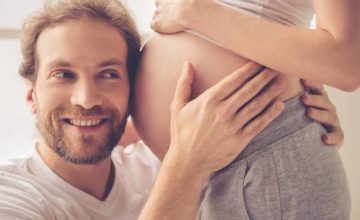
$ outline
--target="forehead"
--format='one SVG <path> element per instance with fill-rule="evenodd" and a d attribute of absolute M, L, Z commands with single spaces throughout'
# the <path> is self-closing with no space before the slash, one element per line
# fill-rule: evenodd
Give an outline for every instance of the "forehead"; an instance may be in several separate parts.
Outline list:
<path fill-rule="evenodd" d="M 36 52 L 39 66 L 43 65 L 52 61 L 61 59 L 70 61 L 75 64 L 85 64 L 89 65 L 93 63 L 94 65 L 98 62 L 102 62 L 103 60 L 116 59 L 126 64 L 127 52 L 128 51 L 125 39 L 121 33 L 114 27 L 102 21 L 90 18 L 82 18 L 77 20 L 69 20 L 51 27 L 49 27 L 40 33 L 36 46 Z"/>

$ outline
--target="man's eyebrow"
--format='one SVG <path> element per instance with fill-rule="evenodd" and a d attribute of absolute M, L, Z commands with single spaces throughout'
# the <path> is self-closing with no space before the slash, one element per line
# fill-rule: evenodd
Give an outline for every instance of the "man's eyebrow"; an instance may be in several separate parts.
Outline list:
<path fill-rule="evenodd" d="M 114 66 L 125 67 L 126 67 L 125 63 L 117 59 L 112 59 L 104 61 L 99 64 L 98 63 L 98 67 Z"/>
<path fill-rule="evenodd" d="M 69 62 L 65 60 L 61 59 L 55 59 L 46 65 L 47 70 L 48 69 L 51 69 L 57 67 L 73 67 L 73 65 Z M 125 63 L 117 59 L 110 59 L 102 62 L 97 65 L 98 67 L 115 66 L 122 67 L 126 67 Z"/>
<path fill-rule="evenodd" d="M 46 66 L 47 69 L 51 69 L 57 67 L 72 67 L 72 64 L 71 63 L 61 59 L 57 59 L 53 61 L 52 61 L 48 64 Z"/>

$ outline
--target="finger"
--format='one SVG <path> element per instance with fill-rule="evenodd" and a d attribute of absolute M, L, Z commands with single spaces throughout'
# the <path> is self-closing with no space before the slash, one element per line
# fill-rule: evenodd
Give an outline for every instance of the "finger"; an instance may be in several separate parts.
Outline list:
<path fill-rule="evenodd" d="M 172 108 L 174 108 L 174 110 L 178 110 L 182 108 L 185 104 L 189 102 L 191 94 L 192 85 L 194 77 L 194 71 L 192 66 L 190 62 L 185 62 L 180 76 L 177 82 L 177 84 L 174 97 L 172 103 Z"/>
<path fill-rule="evenodd" d="M 334 127 L 338 127 L 337 125 L 339 122 L 337 116 L 331 112 L 330 111 L 317 109 L 310 107 L 312 108 L 307 109 L 307 115 L 312 119 L 322 124 L 323 124 Z"/>
<path fill-rule="evenodd" d="M 161 29 L 161 24 L 163 23 L 162 20 L 160 12 L 158 9 L 156 9 L 153 14 L 151 22 L 151 24 L 150 24 L 152 29 L 155 30 Z"/>
<path fill-rule="evenodd" d="M 241 110 L 237 112 L 233 120 L 238 127 L 243 127 L 250 120 L 260 113 L 268 106 L 270 102 L 273 102 L 274 98 L 278 96 L 284 89 L 285 88 L 285 84 L 283 80 L 276 80 L 270 87 L 263 92 L 257 97 L 246 104 L 246 106 L 241 109 Z"/>
<path fill-rule="evenodd" d="M 310 107 L 312 107 L 327 110 L 331 110 L 334 108 L 328 97 L 327 97 L 320 95 L 313 95 L 308 93 L 304 93 L 303 97 L 302 95 L 302 100 L 304 104 Z"/>
<path fill-rule="evenodd" d="M 322 95 L 327 94 L 322 84 L 309 80 L 307 80 L 303 79 L 302 81 L 305 87 L 311 90 L 309 91 L 314 94 L 320 94 Z"/>
<path fill-rule="evenodd" d="M 160 32 L 161 28 L 161 23 L 159 19 L 155 17 L 154 16 L 153 20 L 152 20 L 150 25 L 151 29 L 152 29 L 157 32 Z"/>
<path fill-rule="evenodd" d="M 249 142 L 252 139 L 271 123 L 274 119 L 280 115 L 284 108 L 284 103 L 280 102 L 276 102 L 266 111 L 262 113 L 258 116 L 252 121 L 243 128 L 239 128 L 239 134 L 244 134 L 239 136 L 242 140 L 245 136 Z"/>
<path fill-rule="evenodd" d="M 258 64 L 253 62 L 250 62 L 238 69 L 223 79 L 214 86 L 209 89 L 204 93 L 207 94 L 211 94 L 214 99 L 220 101 L 227 98 L 239 88 L 249 79 L 253 76 L 260 72 L 263 68 L 262 66 Z"/>
<path fill-rule="evenodd" d="M 337 129 L 335 131 L 325 134 L 322 137 L 323 142 L 327 144 L 328 145 L 334 145 L 339 149 L 343 143 L 344 139 L 344 135 L 342 131 L 343 130 Z"/>
<path fill-rule="evenodd" d="M 233 115 L 234 114 L 244 105 L 258 94 L 263 88 L 269 84 L 269 82 L 278 74 L 274 71 L 269 69 L 265 69 L 249 81 L 242 87 L 239 89 L 234 93 L 227 99 L 223 101 L 225 110 Z M 258 108 L 259 103 L 257 101 L 252 103 L 250 106 L 255 109 Z"/>

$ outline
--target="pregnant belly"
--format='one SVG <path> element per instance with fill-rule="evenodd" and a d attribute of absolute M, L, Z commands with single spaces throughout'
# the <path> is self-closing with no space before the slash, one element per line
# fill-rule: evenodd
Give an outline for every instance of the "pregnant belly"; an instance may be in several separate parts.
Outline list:
<path fill-rule="evenodd" d="M 132 114 L 132 118 L 135 126 L 140 136 L 143 140 L 159 158 L 163 158 L 170 143 L 170 104 L 172 100 L 176 86 L 177 80 L 182 68 L 184 61 L 190 61 L 193 65 L 196 72 L 192 90 L 192 97 L 194 98 L 210 87 L 214 85 L 230 73 L 247 63 L 249 60 L 239 56 L 208 41 L 188 33 L 183 32 L 177 34 L 165 35 L 154 34 L 148 41 L 143 50 L 139 68 L 134 89 L 134 102 Z M 286 81 L 287 89 L 278 99 L 285 100 L 297 94 L 303 90 L 301 85 L 299 79 L 281 74 L 279 77 Z"/>

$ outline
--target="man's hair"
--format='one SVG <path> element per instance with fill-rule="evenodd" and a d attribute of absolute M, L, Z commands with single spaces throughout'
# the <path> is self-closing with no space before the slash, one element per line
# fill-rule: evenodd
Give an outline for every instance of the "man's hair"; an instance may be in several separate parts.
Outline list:
<path fill-rule="evenodd" d="M 22 29 L 21 40 L 21 47 L 23 59 L 19 69 L 20 75 L 35 84 L 37 73 L 37 69 L 36 46 L 37 40 L 41 32 L 48 27 L 52 27 L 62 23 L 68 20 L 75 20 L 88 17 L 103 21 L 113 26 L 122 34 L 126 41 L 128 49 L 127 62 L 127 67 L 130 85 L 133 84 L 140 52 L 141 40 L 134 21 L 124 5 L 117 0 L 59 0 L 54 2 L 54 0 L 48 0 L 45 3 L 43 8 L 30 16 L 25 22 Z"/>

